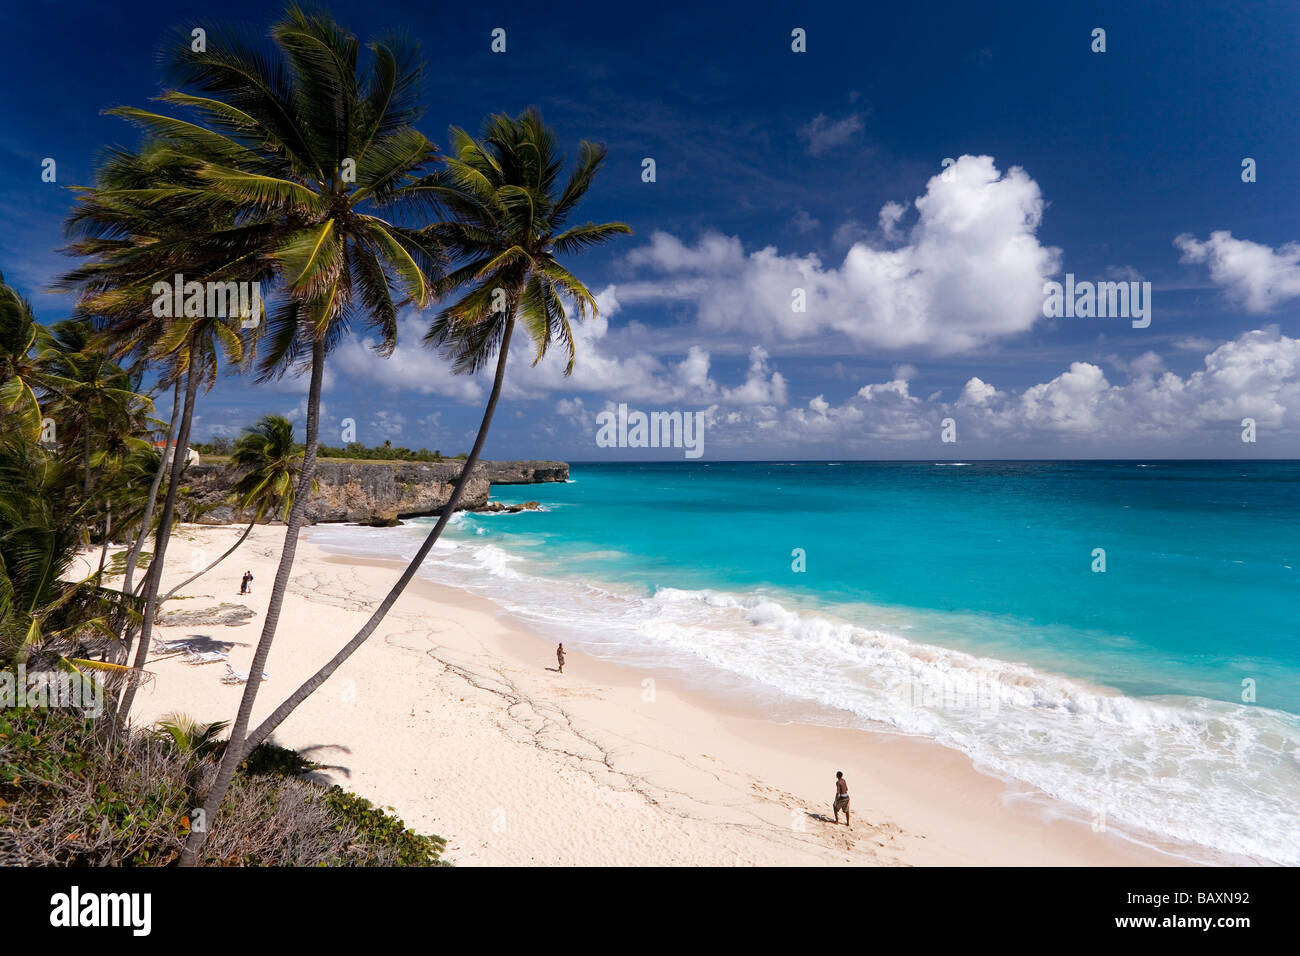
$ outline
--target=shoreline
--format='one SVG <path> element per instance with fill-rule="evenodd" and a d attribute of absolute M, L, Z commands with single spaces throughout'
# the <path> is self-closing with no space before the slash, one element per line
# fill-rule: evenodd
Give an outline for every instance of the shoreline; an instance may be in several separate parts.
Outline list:
<path fill-rule="evenodd" d="M 516 623 L 488 598 L 417 578 L 370 640 L 275 732 L 275 740 L 331 767 L 320 776 L 394 810 L 414 829 L 448 838 L 447 860 L 463 865 L 848 864 L 877 865 L 1179 865 L 1236 862 L 1199 847 L 1179 847 L 1106 828 L 1101 833 L 1037 790 L 981 772 L 966 755 L 921 737 L 764 719 L 760 709 L 685 686 L 648 670 L 571 653 L 563 676 L 554 673 L 553 643 Z M 402 561 L 332 555 L 310 542 L 303 538 L 254 719 L 254 724 L 338 650 L 392 585 Z M 163 640 L 190 639 L 203 649 L 227 647 L 235 670 L 248 668 L 284 531 L 280 526 L 259 526 L 236 555 L 182 592 L 196 610 L 222 601 L 252 607 L 254 620 L 238 626 L 161 626 Z M 144 725 L 173 710 L 201 720 L 230 720 L 243 688 L 221 684 L 222 665 L 189 666 L 172 657 L 147 665 L 156 678 L 142 689 L 133 720 Z M 855 823 L 852 829 L 830 823 L 830 796 L 837 768 L 849 779 Z M 211 551 L 239 529 L 184 524 L 176 539 Z M 241 601 L 234 583 L 245 567 L 255 571 L 255 593 Z M 185 574 L 178 561 L 163 583 Z M 169 609 L 188 609 L 180 598 Z"/>

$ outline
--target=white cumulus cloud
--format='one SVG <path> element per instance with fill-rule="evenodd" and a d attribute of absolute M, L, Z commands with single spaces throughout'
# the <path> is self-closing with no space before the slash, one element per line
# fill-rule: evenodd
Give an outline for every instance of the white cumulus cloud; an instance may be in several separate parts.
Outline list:
<path fill-rule="evenodd" d="M 1211 233 L 1207 240 L 1201 241 L 1188 233 L 1175 237 L 1174 244 L 1182 253 L 1181 262 L 1207 265 L 1211 280 L 1224 291 L 1230 300 L 1252 313 L 1268 312 L 1281 303 L 1300 296 L 1300 243 L 1287 243 L 1275 250 L 1266 245 L 1233 237 L 1230 231 L 1220 230 Z"/>
<path fill-rule="evenodd" d="M 1043 280 L 1060 270 L 1060 250 L 1042 245 L 1036 236 L 1045 205 L 1038 184 L 1018 167 L 1001 174 L 990 156 L 963 156 L 948 170 L 949 180 L 937 174 L 914 204 L 918 214 L 902 245 L 879 246 L 862 239 L 854 244 L 838 267 L 824 265 L 817 255 L 782 254 L 772 246 L 746 252 L 739 238 L 709 232 L 692 245 L 666 232 L 654 232 L 649 243 L 627 255 L 627 264 L 658 275 L 618 286 L 625 301 L 694 302 L 702 330 L 733 333 L 741 330 L 768 343 L 804 339 L 825 333 L 841 333 L 860 346 L 894 348 L 920 347 L 937 354 L 965 352 L 990 341 L 1026 331 L 1041 317 Z M 882 209 L 881 225 L 892 228 L 901 216 L 894 203 Z M 798 290 L 802 290 L 807 309 L 798 312 Z"/>
<path fill-rule="evenodd" d="M 1256 420 L 1263 441 L 1275 441 L 1279 457 L 1300 439 L 1300 339 L 1286 336 L 1272 326 L 1244 333 L 1210 351 L 1201 367 L 1183 376 L 1167 370 L 1160 358 L 1151 352 L 1126 365 L 1126 381 L 1111 381 L 1101 367 L 1090 362 L 1075 362 L 1049 380 L 1017 390 L 1000 389 L 978 377 L 969 378 L 954 401 L 912 396 L 908 381 L 896 376 L 892 381 L 865 384 L 837 406 L 818 394 L 806 407 L 738 409 L 714 422 L 713 438 L 732 447 L 769 439 L 787 442 L 837 442 L 846 450 L 880 449 L 880 443 L 937 442 L 943 418 L 956 420 L 961 452 L 984 458 L 1020 443 L 1083 452 L 1121 447 L 1146 450 L 1209 446 L 1216 436 L 1235 436 L 1244 417 Z"/>

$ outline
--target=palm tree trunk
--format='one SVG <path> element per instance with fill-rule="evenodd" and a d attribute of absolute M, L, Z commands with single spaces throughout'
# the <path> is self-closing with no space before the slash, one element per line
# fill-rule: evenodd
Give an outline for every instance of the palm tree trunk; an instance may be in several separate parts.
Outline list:
<path fill-rule="evenodd" d="M 191 354 L 187 376 L 183 410 L 175 445 L 172 449 L 171 472 L 166 496 L 155 539 L 154 553 L 146 579 L 144 614 L 133 669 L 129 675 L 118 712 L 119 725 L 124 725 L 127 720 L 149 649 L 154 622 L 158 606 L 157 597 L 165 554 L 169 540 L 181 475 L 186 462 L 186 456 L 181 454 L 182 447 L 187 449 L 196 395 L 201 376 L 198 355 Z"/>
<path fill-rule="evenodd" d="M 263 672 L 275 634 L 296 553 L 296 547 L 312 487 L 316 465 L 320 401 L 325 361 L 325 339 L 317 338 L 314 342 L 308 403 L 304 455 L 292 508 L 288 517 L 285 540 L 269 600 L 263 631 L 250 666 L 249 677 L 215 780 L 204 802 L 204 817 L 209 827 L 214 824 L 221 804 L 242 758 L 243 744 Z M 192 829 L 177 865 L 184 867 L 195 865 L 207 835 L 205 830 Z"/>
<path fill-rule="evenodd" d="M 243 750 L 245 755 L 263 741 L 346 660 L 363 644 L 379 625 L 408 585 L 449 522 L 468 482 L 471 473 L 478 460 L 487 437 L 502 388 L 514 323 L 513 319 L 507 326 L 502 338 L 493 385 L 473 447 L 465 462 L 452 493 L 437 522 L 400 578 L 363 627 L 342 650 L 302 685 L 283 703 L 248 737 Z"/>
<path fill-rule="evenodd" d="M 102 577 L 105 564 L 107 551 L 111 534 L 112 523 L 111 516 L 111 509 L 106 514 L 104 525 L 103 536 L 97 574 L 98 578 L 96 583 L 102 583 Z"/>
<path fill-rule="evenodd" d="M 183 588 L 214 568 L 235 551 L 246 539 L 256 523 L 256 520 L 250 522 L 234 545 L 218 558 L 200 571 L 196 573 L 172 589 L 158 603 L 163 604 Z"/>
<path fill-rule="evenodd" d="M 173 390 L 173 406 L 164 443 L 164 451 L 152 482 L 141 521 L 141 525 L 134 544 L 127 556 L 121 593 L 126 596 L 132 593 L 132 584 L 139 557 L 150 530 L 158 493 L 164 473 L 169 471 L 166 455 L 166 448 L 171 446 L 179 421 L 182 397 L 182 380 L 178 377 Z M 124 599 L 121 607 L 115 612 L 112 628 L 116 633 L 125 621 L 126 603 Z M 120 662 L 124 662 L 130 655 L 133 627 L 128 630 L 122 645 Z"/>

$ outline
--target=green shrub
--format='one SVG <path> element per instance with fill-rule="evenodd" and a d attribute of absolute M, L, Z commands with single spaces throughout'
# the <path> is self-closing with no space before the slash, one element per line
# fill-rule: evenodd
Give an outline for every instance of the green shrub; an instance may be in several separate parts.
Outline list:
<path fill-rule="evenodd" d="M 269 743 L 261 743 L 242 762 L 240 769 L 251 776 L 276 776 L 285 777 L 296 776 L 319 768 L 320 765 L 305 758 L 296 751 Z M 217 755 L 218 760 L 224 751 L 224 743 Z"/>
<path fill-rule="evenodd" d="M 337 786 L 332 786 L 325 794 L 326 803 L 341 823 L 350 824 L 367 839 L 365 845 L 358 847 L 358 853 L 371 852 L 375 861 L 381 856 L 392 856 L 391 865 L 420 867 L 446 864 L 438 858 L 445 847 L 445 840 L 441 837 L 420 835 L 410 829 L 398 818 L 390 816 L 364 798 L 348 792 Z M 358 865 L 363 865 L 370 860 L 363 855 L 354 862 Z"/>
<path fill-rule="evenodd" d="M 152 731 L 116 734 L 107 718 L 96 721 L 62 710 L 0 709 L 0 866 L 27 865 L 122 866 L 164 866 L 175 862 L 189 830 L 192 810 L 213 779 L 221 747 L 190 747 L 191 735 Z M 292 750 L 263 744 L 244 762 L 204 847 L 204 865 L 328 866 L 439 865 L 445 840 L 413 833 L 402 822 L 338 787 L 327 788 L 298 775 L 316 766 Z"/>

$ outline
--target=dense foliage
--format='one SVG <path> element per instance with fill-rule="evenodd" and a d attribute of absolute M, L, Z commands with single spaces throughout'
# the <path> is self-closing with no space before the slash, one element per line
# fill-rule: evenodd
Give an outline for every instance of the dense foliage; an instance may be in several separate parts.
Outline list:
<path fill-rule="evenodd" d="M 425 448 L 413 450 L 404 446 L 395 446 L 388 440 L 381 445 L 369 447 L 359 442 L 351 442 L 341 446 L 318 445 L 318 457 L 324 459 L 439 462 L 449 460 L 464 460 L 467 454 L 463 453 L 452 456 L 445 456 L 438 450 L 431 451 Z M 210 442 L 191 444 L 200 455 L 207 457 L 226 458 L 232 454 L 235 445 L 228 439 L 218 438 Z M 303 447 L 296 444 L 295 448 L 300 455 Z"/>
<path fill-rule="evenodd" d="M 163 731 L 104 736 L 105 725 L 65 710 L 0 709 L 0 865 L 165 866 L 177 859 L 189 830 L 197 796 L 213 774 L 221 747 L 203 747 L 204 728 Z M 264 744 L 246 760 L 205 846 L 204 864 L 227 866 L 438 866 L 445 843 L 440 837 L 417 835 L 396 818 L 336 786 L 327 788 L 300 775 L 315 767 L 292 751 Z"/>

